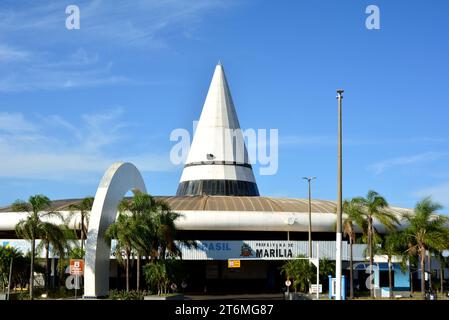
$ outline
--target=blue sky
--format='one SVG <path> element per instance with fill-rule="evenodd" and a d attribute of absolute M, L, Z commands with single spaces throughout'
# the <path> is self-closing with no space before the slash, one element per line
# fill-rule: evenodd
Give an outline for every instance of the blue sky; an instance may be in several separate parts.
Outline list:
<path fill-rule="evenodd" d="M 370 189 L 378 191 L 393 205 L 411 207 L 422 197 L 429 195 L 449 208 L 449 49 L 447 17 L 448 1 L 360 1 L 246 1 L 242 0 L 180 1 L 21 1 L 5 0 L 0 2 L 0 206 L 37 193 L 47 194 L 51 199 L 73 198 L 94 195 L 103 173 L 112 161 L 133 161 L 142 172 L 150 193 L 157 195 L 174 195 L 183 167 L 170 164 L 169 153 L 174 144 L 168 139 L 172 130 L 178 128 L 192 129 L 192 120 L 198 120 L 216 62 L 223 62 L 242 128 L 279 129 L 279 171 L 273 176 L 260 176 L 255 165 L 256 180 L 262 195 L 305 198 L 308 186 L 300 178 L 310 174 L 318 177 L 313 186 L 314 198 L 336 199 L 337 103 L 334 91 L 341 86 L 345 89 L 344 110 L 344 198 L 363 195 Z M 78 5 L 81 12 L 81 30 L 67 30 L 65 9 L 68 4 Z M 367 30 L 365 8 L 373 3 L 380 8 L 381 30 Z"/>

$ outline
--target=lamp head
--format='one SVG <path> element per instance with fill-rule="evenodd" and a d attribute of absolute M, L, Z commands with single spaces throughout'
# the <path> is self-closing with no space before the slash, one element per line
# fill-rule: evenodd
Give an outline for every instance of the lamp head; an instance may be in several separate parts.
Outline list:
<path fill-rule="evenodd" d="M 304 180 L 306 180 L 310 181 L 316 179 L 316 177 L 303 177 Z"/>

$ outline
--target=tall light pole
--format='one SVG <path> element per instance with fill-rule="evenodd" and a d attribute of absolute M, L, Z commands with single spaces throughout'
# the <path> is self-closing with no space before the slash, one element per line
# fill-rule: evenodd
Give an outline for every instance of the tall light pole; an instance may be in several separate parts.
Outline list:
<path fill-rule="evenodd" d="M 311 212 L 311 181 L 317 178 L 315 177 L 303 177 L 303 179 L 308 181 L 308 208 L 309 220 L 308 239 L 308 243 L 309 249 L 308 254 L 309 258 L 312 258 L 312 231 Z"/>
<path fill-rule="evenodd" d="M 342 104 L 343 94 L 344 90 L 338 88 L 337 92 L 338 106 L 338 157 L 337 200 L 337 219 L 336 242 L 336 300 L 341 300 L 341 296 L 342 290 L 341 286 L 342 282 L 342 251 L 341 253 L 342 245 Z"/>

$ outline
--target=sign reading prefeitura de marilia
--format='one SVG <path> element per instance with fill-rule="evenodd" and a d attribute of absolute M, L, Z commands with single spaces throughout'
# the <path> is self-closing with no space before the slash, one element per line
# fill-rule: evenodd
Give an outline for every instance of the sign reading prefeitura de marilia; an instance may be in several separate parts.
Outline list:
<path fill-rule="evenodd" d="M 294 257 L 293 253 L 294 247 L 293 243 L 285 242 L 276 242 L 272 243 L 268 242 L 256 242 L 252 247 L 248 245 L 244 244 L 242 247 L 242 251 L 243 255 L 247 249 L 250 257 L 254 251 L 255 258 L 292 258 Z"/>

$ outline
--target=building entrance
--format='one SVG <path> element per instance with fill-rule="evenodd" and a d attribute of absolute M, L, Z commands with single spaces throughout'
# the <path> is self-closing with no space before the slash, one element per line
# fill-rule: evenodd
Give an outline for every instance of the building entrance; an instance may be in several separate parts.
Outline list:
<path fill-rule="evenodd" d="M 188 285 L 185 291 L 197 294 L 227 294 L 250 293 L 277 293 L 282 291 L 283 279 L 279 271 L 284 261 L 269 261 L 257 260 L 247 261 L 241 260 L 240 268 L 228 268 L 228 261 L 218 260 L 211 261 L 183 261 L 183 267 L 187 276 L 186 281 Z"/>

